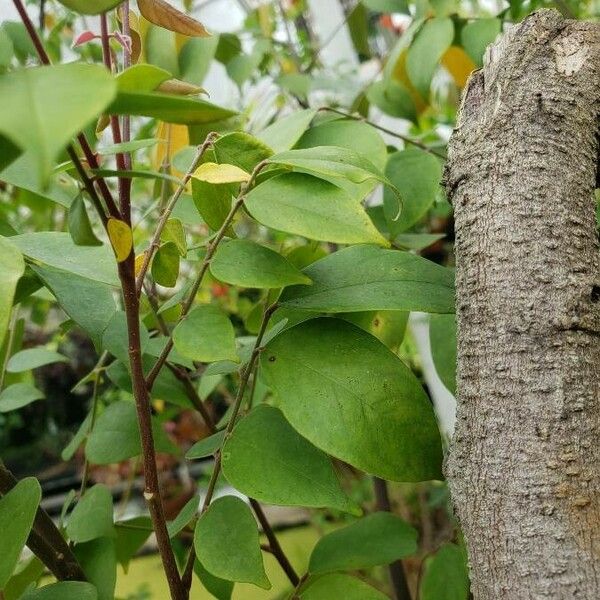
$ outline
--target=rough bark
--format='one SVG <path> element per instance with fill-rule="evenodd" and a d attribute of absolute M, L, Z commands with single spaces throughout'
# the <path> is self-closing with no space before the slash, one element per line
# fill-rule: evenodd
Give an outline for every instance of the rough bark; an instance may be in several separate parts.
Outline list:
<path fill-rule="evenodd" d="M 600 594 L 600 266 L 594 207 L 600 108 L 600 24 L 564 20 L 556 11 L 540 11 L 530 16 L 488 49 L 484 68 L 471 77 L 450 146 L 445 185 L 455 210 L 456 230 L 458 349 L 458 402 L 457 425 L 447 467 L 452 496 L 468 545 L 473 595 L 476 600 L 599 600 Z"/>

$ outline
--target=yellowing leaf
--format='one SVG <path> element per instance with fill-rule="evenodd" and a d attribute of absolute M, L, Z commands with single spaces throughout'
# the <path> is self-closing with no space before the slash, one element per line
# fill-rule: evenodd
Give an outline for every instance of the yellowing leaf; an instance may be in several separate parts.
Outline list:
<path fill-rule="evenodd" d="M 131 228 L 124 222 L 114 218 L 109 218 L 107 225 L 107 232 L 118 262 L 122 262 L 128 258 L 133 246 L 133 240 Z"/>
<path fill-rule="evenodd" d="M 143 252 L 135 257 L 135 261 L 134 266 L 135 276 L 137 277 L 141 271 L 141 270 L 146 258 L 146 252 Z"/>
<path fill-rule="evenodd" d="M 442 65 L 448 70 L 458 87 L 464 87 L 471 72 L 477 68 L 477 67 L 473 61 L 466 53 L 463 49 L 457 46 L 451 46 L 445 53 L 441 60 Z"/>
<path fill-rule="evenodd" d="M 408 90 L 416 108 L 418 114 L 420 114 L 428 107 L 428 103 L 424 101 L 424 100 L 412 83 L 409 78 L 406 69 L 406 62 L 407 52 L 405 49 L 398 58 L 392 72 L 392 77 L 403 84 Z"/>
<path fill-rule="evenodd" d="M 166 142 L 158 145 L 156 144 L 152 159 L 152 166 L 155 171 L 160 171 L 163 165 L 170 165 L 173 156 L 183 148 L 189 145 L 189 140 L 188 127 L 180 124 L 171 124 L 160 121 L 158 128 L 156 137 Z M 182 179 L 184 173 L 172 168 L 170 173 Z"/>
<path fill-rule="evenodd" d="M 213 184 L 220 184 L 242 182 L 248 181 L 250 176 L 246 171 L 234 165 L 228 164 L 219 164 L 211 162 L 207 162 L 199 166 L 197 170 L 194 172 L 193 177 L 201 181 Z"/>
<path fill-rule="evenodd" d="M 203 93 L 208 95 L 205 89 L 187 82 L 176 79 L 170 79 L 163 82 L 158 86 L 157 91 L 170 94 L 181 95 L 195 95 Z"/>
<path fill-rule="evenodd" d="M 131 64 L 138 64 L 141 55 L 143 46 L 138 15 L 134 12 L 130 10 L 129 13 L 129 22 L 131 42 Z M 123 22 L 123 4 L 117 8 L 117 16 L 120 22 Z"/>
<path fill-rule="evenodd" d="M 188 36 L 199 37 L 209 37 L 209 33 L 202 24 L 184 13 L 178 10 L 163 0 L 138 0 L 138 7 L 143 17 L 154 24 L 174 32 Z"/>

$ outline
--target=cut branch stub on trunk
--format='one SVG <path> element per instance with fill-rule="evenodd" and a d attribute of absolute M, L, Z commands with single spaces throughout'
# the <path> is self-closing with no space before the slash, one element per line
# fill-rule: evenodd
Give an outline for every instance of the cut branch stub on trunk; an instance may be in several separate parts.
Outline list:
<path fill-rule="evenodd" d="M 474 599 L 597 600 L 600 596 L 600 323 L 600 271 L 594 195 L 597 168 L 600 106 L 600 24 L 564 20 L 556 10 L 535 12 L 488 49 L 483 69 L 473 74 L 466 89 L 458 124 L 450 143 L 445 183 L 455 211 L 456 233 L 458 348 L 458 420 L 447 468 L 453 499 L 468 545 Z"/>

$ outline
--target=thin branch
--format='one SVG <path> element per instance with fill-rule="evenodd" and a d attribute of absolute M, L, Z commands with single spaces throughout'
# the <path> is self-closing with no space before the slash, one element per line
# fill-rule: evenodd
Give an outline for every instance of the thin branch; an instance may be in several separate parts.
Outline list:
<path fill-rule="evenodd" d="M 246 194 L 254 182 L 256 177 L 267 165 L 269 161 L 261 161 L 254 169 L 248 181 L 242 188 L 228 215 L 213 239 L 207 247 L 207 251 L 200 268 L 198 275 L 193 283 L 187 298 L 182 307 L 182 312 L 179 321 L 181 322 L 186 316 L 193 305 L 197 293 L 209 266 L 211 260 L 218 246 L 232 222 L 235 216 L 244 203 Z M 146 379 L 146 385 L 150 391 L 162 367 L 165 363 L 173 347 L 173 338 L 171 334 L 163 350 L 151 370 Z"/>
<path fill-rule="evenodd" d="M 144 279 L 153 257 L 160 245 L 160 238 L 166 224 L 175 206 L 201 161 L 204 154 L 219 134 L 213 132 L 208 134 L 204 142 L 198 148 L 194 159 L 183 179 L 166 206 L 163 211 L 149 246 L 144 255 L 144 260 L 137 277 L 136 286 L 136 294 L 140 295 L 143 285 Z"/>

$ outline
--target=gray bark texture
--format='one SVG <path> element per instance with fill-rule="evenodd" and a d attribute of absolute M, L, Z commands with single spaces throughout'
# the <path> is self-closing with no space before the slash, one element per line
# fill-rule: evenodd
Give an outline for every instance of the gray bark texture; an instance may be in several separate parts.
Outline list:
<path fill-rule="evenodd" d="M 487 50 L 484 68 L 473 74 L 466 89 L 457 126 L 450 143 L 445 185 L 455 210 L 456 234 L 458 349 L 458 400 L 457 425 L 446 468 L 453 500 L 467 542 L 473 595 L 476 600 L 600 600 L 600 269 L 594 194 L 597 173 L 600 106 L 600 24 L 566 20 L 553 10 L 535 12 Z"/>

